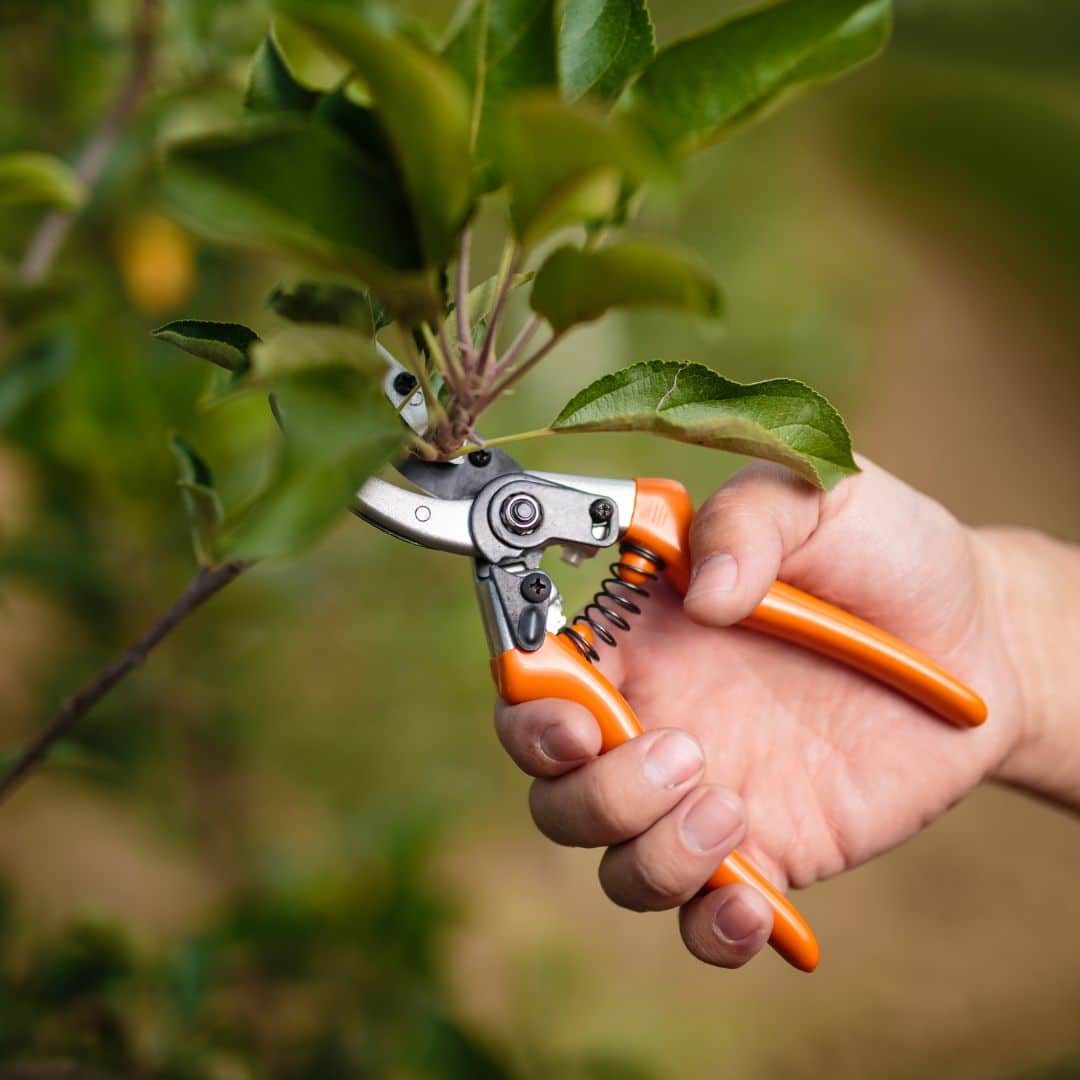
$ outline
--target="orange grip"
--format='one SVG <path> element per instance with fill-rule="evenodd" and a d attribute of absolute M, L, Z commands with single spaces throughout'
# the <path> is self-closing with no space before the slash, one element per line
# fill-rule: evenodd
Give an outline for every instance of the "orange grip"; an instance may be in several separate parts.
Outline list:
<path fill-rule="evenodd" d="M 573 701 L 587 707 L 598 721 L 602 735 L 602 750 L 606 752 L 640 734 L 642 730 L 631 707 L 606 677 L 587 663 L 571 642 L 549 634 L 538 651 L 528 652 L 510 649 L 492 659 L 492 673 L 500 695 L 512 705 L 544 698 L 558 698 Z M 789 963 L 804 971 L 813 971 L 819 962 L 820 950 L 812 930 L 795 908 L 764 876 L 736 851 L 725 860 L 709 879 L 708 886 L 712 888 L 738 882 L 750 884 L 765 896 L 773 910 L 774 922 L 770 943 Z"/>
<path fill-rule="evenodd" d="M 861 619 L 785 583 L 775 581 L 762 603 L 740 625 L 778 637 L 851 666 L 904 694 L 954 724 L 974 727 L 986 720 L 987 708 L 980 696 L 918 650 Z M 655 552 L 666 563 L 665 573 L 674 588 L 684 594 L 689 584 L 690 569 L 689 531 L 694 509 L 687 490 L 675 481 L 658 479 L 638 479 L 635 509 L 624 538 Z"/>
<path fill-rule="evenodd" d="M 840 661 L 894 688 L 952 723 L 962 726 L 979 726 L 987 717 L 987 708 L 981 697 L 918 650 L 871 624 L 783 582 L 775 582 L 761 604 L 741 625 L 775 636 Z"/>

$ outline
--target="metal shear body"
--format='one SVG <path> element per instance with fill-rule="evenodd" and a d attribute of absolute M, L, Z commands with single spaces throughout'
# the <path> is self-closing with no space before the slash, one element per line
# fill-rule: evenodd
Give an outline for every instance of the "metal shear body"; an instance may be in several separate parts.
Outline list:
<path fill-rule="evenodd" d="M 685 487 L 672 480 L 599 478 L 524 470 L 508 454 L 492 447 L 452 462 L 425 462 L 410 457 L 396 467 L 418 492 L 372 477 L 357 491 L 354 513 L 401 540 L 472 558 L 479 606 L 489 646 L 493 678 L 500 695 L 512 704 L 545 698 L 565 698 L 589 707 L 601 729 L 604 752 L 642 733 L 631 705 L 595 666 L 599 642 L 612 646 L 648 596 L 647 586 L 661 575 L 681 594 L 688 589 L 690 573 L 689 529 L 694 507 Z M 856 617 L 782 582 L 775 582 L 762 604 L 742 624 L 847 664 L 888 685 L 958 726 L 976 726 L 984 721 L 987 708 L 979 696 L 918 650 Z M 760 871 L 736 851 L 715 870 L 706 888 L 744 881 L 761 891 L 773 909 L 774 925 L 770 943 L 791 965 L 812 972 L 821 956 L 817 940 L 803 917 Z M 616 576 L 605 580 L 594 602 L 568 626 L 557 587 L 539 563 L 546 548 L 560 545 L 571 563 L 619 543 Z M 394 400 L 390 372 L 387 394 Z"/>

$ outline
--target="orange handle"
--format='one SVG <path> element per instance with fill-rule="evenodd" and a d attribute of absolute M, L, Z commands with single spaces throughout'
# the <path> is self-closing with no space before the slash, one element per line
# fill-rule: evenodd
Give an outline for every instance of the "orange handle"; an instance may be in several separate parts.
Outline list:
<path fill-rule="evenodd" d="M 772 585 L 762 604 L 739 625 L 775 636 L 844 663 L 897 690 L 956 725 L 977 726 L 986 719 L 987 707 L 979 696 L 920 651 L 863 620 L 781 581 Z M 690 566 L 689 530 L 694 508 L 685 487 L 671 480 L 638 479 L 635 509 L 625 538 L 653 551 L 667 563 L 665 572 L 674 587 L 684 594 L 689 584 Z"/>
<path fill-rule="evenodd" d="M 512 705 L 543 698 L 558 698 L 576 702 L 591 710 L 602 731 L 602 750 L 606 752 L 640 734 L 642 730 L 631 707 L 606 677 L 586 662 L 574 645 L 566 639 L 548 634 L 540 649 L 532 653 L 510 649 L 492 659 L 492 671 L 499 694 Z M 750 883 L 765 896 L 773 910 L 774 922 L 770 943 L 789 963 L 804 971 L 813 971 L 819 962 L 820 949 L 812 930 L 795 907 L 751 864 L 736 851 L 720 865 L 707 882 L 710 889 L 737 882 Z"/>

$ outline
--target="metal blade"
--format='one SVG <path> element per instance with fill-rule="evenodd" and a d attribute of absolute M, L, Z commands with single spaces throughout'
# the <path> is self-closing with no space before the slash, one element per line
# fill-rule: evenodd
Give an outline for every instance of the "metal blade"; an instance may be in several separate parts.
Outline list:
<path fill-rule="evenodd" d="M 429 462 L 413 457 L 404 458 L 395 465 L 399 473 L 427 494 L 445 499 L 473 498 L 495 477 L 510 473 L 523 472 L 522 467 L 508 454 L 497 448 L 480 450 L 451 462 Z"/>

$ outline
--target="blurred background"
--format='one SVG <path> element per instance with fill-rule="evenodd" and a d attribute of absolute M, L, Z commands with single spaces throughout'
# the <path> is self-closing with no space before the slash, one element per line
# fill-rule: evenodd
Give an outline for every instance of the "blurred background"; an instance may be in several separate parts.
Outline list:
<path fill-rule="evenodd" d="M 737 976 L 704 968 L 682 951 L 673 918 L 622 913 L 601 897 L 592 853 L 554 849 L 530 826 L 525 785 L 492 736 L 486 656 L 467 570 L 451 557 L 406 548 L 346 518 L 307 558 L 250 573 L 183 626 L 0 811 L 0 1062 L 34 1062 L 45 1076 L 74 1060 L 78 1075 L 472 1077 L 1080 1077 L 1080 837 L 1075 820 L 1010 791 L 983 790 L 902 850 L 799 897 L 826 948 L 821 971 L 808 981 L 768 954 Z M 849 420 L 857 448 L 975 523 L 1017 522 L 1080 541 L 1080 7 L 1072 0 L 897 0 L 896 38 L 884 59 L 788 108 L 691 162 L 680 207 L 647 208 L 641 227 L 677 234 L 716 267 L 728 292 L 730 321 L 718 337 L 671 317 L 634 314 L 578 334 L 485 427 L 490 434 L 543 424 L 588 377 L 648 357 L 700 360 L 738 379 L 799 376 L 829 395 Z M 172 600 L 194 569 L 166 440 L 180 429 L 216 463 L 267 438 L 266 417 L 248 402 L 199 413 L 206 374 L 198 362 L 149 338 L 149 329 L 172 318 L 234 319 L 267 330 L 266 292 L 295 268 L 203 244 L 171 223 L 155 182 L 154 152 L 163 135 L 238 115 L 248 60 L 267 23 L 260 3 L 168 0 L 155 84 L 56 266 L 63 302 L 48 315 L 10 304 L 0 364 L 0 745 L 10 752 Z M 120 0 L 1 0 L 0 149 L 46 149 L 71 159 L 123 80 L 132 5 Z M 529 465 L 614 475 L 673 475 L 702 498 L 740 464 L 735 458 L 643 438 L 586 435 L 523 447 Z M 737 4 L 665 0 L 652 5 L 660 43 L 712 22 Z M 13 264 L 41 215 L 20 209 L 0 216 L 0 252 Z M 597 566 L 559 572 L 572 604 L 590 593 Z M 449 3 L 410 4 L 438 31 Z M 495 268 L 494 232 L 475 257 Z M 227 474 L 222 483 L 243 491 L 252 477 Z"/>

